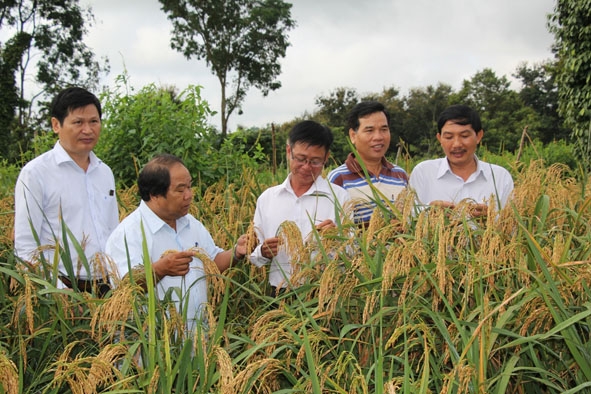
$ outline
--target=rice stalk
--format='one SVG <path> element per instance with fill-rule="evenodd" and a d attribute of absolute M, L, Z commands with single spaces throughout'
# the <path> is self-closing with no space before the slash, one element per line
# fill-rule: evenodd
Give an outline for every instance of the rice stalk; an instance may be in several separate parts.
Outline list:
<path fill-rule="evenodd" d="M 284 250 L 289 257 L 291 269 L 291 277 L 289 283 L 286 283 L 288 289 L 303 284 L 303 278 L 299 275 L 303 268 L 305 269 L 309 260 L 307 256 L 303 238 L 299 228 L 295 222 L 286 220 L 279 225 L 276 236 L 279 238 L 278 247 Z"/>
<path fill-rule="evenodd" d="M 7 394 L 15 394 L 19 393 L 19 376 L 17 368 L 13 361 L 9 359 L 3 351 L 0 354 L 0 391 Z"/>
<path fill-rule="evenodd" d="M 98 393 L 101 387 L 111 385 L 122 379 L 122 374 L 116 367 L 117 361 L 124 357 L 127 352 L 126 347 L 120 344 L 106 345 L 97 356 L 87 356 L 77 355 L 74 359 L 70 359 L 70 354 L 74 347 L 79 344 L 74 342 L 67 345 L 63 352 L 54 364 L 55 372 L 54 379 L 52 383 L 53 387 L 59 387 L 64 383 L 68 384 L 73 393 L 78 394 L 93 394 Z"/>
<path fill-rule="evenodd" d="M 160 382 L 160 374 L 161 374 L 160 370 L 161 368 L 159 364 L 155 365 L 148 385 L 145 391 L 149 394 L 159 394 L 161 390 L 160 390 L 159 386 Z"/>
<path fill-rule="evenodd" d="M 277 391 L 276 383 L 275 381 L 277 372 L 281 369 L 282 366 L 281 361 L 273 358 L 265 358 L 248 363 L 244 369 L 237 373 L 232 383 L 231 389 L 231 393 L 247 393 L 254 392 L 263 394 L 266 393 L 270 394 Z"/>
<path fill-rule="evenodd" d="M 214 305 L 218 304 L 223 296 L 225 291 L 226 285 L 225 281 L 218 268 L 215 262 L 206 254 L 204 250 L 198 247 L 194 247 L 189 249 L 194 255 L 198 259 L 202 262 L 204 272 L 210 291 L 208 299 L 209 302 Z"/>
<path fill-rule="evenodd" d="M 126 323 L 134 311 L 137 300 L 137 294 L 143 294 L 143 288 L 138 284 L 127 280 L 114 289 L 110 297 L 97 307 L 95 311 L 91 313 L 92 318 L 90 323 L 91 335 L 96 341 L 101 341 L 105 334 L 113 342 L 115 338 L 115 335 L 119 334 L 119 340 L 124 341 Z"/>
<path fill-rule="evenodd" d="M 212 351 L 212 357 L 215 358 L 217 367 L 216 370 L 219 374 L 219 378 L 218 385 L 220 392 L 224 394 L 233 394 L 233 382 L 234 378 L 231 358 L 225 350 L 218 346 L 213 346 Z"/>
<path fill-rule="evenodd" d="M 24 297 L 25 311 L 27 323 L 28 330 L 29 334 L 33 334 L 35 330 L 34 321 L 34 314 L 33 310 L 36 305 L 38 300 L 35 293 L 33 296 L 34 290 L 33 284 L 31 280 L 30 275 L 26 274 L 22 274 L 25 281 L 25 288 Z"/>

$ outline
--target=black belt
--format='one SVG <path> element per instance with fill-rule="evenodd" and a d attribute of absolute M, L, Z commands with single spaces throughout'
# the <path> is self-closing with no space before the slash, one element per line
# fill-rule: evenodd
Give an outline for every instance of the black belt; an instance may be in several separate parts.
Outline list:
<path fill-rule="evenodd" d="M 77 279 L 76 284 L 77 290 L 89 293 L 93 293 L 93 289 L 96 289 L 98 295 L 102 298 L 107 294 L 111 287 L 109 283 L 108 278 L 104 279 L 90 279 L 92 280 Z M 68 288 L 73 289 L 73 285 L 69 278 L 65 276 L 59 276 L 59 278 Z"/>

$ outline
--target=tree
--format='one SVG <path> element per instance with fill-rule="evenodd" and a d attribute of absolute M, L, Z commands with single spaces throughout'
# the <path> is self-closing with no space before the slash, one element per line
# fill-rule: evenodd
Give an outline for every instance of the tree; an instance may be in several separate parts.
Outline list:
<path fill-rule="evenodd" d="M 3 37 L 8 37 L 5 42 L 0 42 L 0 83 L 2 90 L 0 97 L 0 136 L 8 144 L 2 144 L 0 155 L 14 159 L 18 151 L 26 149 L 32 136 L 31 123 L 37 100 L 41 101 L 68 85 L 79 85 L 92 89 L 96 87 L 100 73 L 108 70 L 108 62 L 102 66 L 95 60 L 92 52 L 83 42 L 83 38 L 93 20 L 91 8 L 82 9 L 78 4 L 78 0 L 12 0 L 2 2 L 3 7 L 0 11 L 0 27 Z M 20 144 L 22 149 L 17 149 L 9 144 Z M 29 84 L 33 79 L 34 87 Z"/>
<path fill-rule="evenodd" d="M 511 152 L 517 149 L 524 127 L 527 126 L 536 131 L 539 121 L 533 109 L 526 107 L 519 97 L 518 93 L 510 89 L 510 83 L 506 76 L 499 77 L 489 68 L 476 73 L 470 80 L 464 80 L 460 91 L 450 96 L 450 104 L 462 103 L 470 106 L 480 114 L 485 132 L 483 142 L 490 151 L 501 151 L 506 150 Z M 533 137 L 538 137 L 534 133 Z"/>
<path fill-rule="evenodd" d="M 439 144 L 435 137 L 437 133 L 437 120 L 439 115 L 448 105 L 452 89 L 450 85 L 439 83 L 436 88 L 430 85 L 425 88 L 411 88 L 408 95 L 405 99 L 406 117 L 402 126 L 404 140 L 410 145 L 409 149 L 411 153 L 418 153 L 427 157 L 431 157 L 436 149 L 439 149 Z"/>
<path fill-rule="evenodd" d="M 314 115 L 315 120 L 332 128 L 342 128 L 348 135 L 348 130 L 344 130 L 347 124 L 347 116 L 349 112 L 359 101 L 359 96 L 355 89 L 346 87 L 339 87 L 330 92 L 328 96 L 321 95 L 315 98 L 315 103 L 318 108 Z"/>
<path fill-rule="evenodd" d="M 554 62 L 547 61 L 530 67 L 527 63 L 520 64 L 513 75 L 522 82 L 522 87 L 518 94 L 525 105 L 533 109 L 539 117 L 540 121 L 539 132 L 540 140 L 545 144 L 549 143 L 555 140 L 568 140 L 570 132 L 564 125 L 558 114 L 558 88 L 552 71 L 555 66 Z"/>
<path fill-rule="evenodd" d="M 575 144 L 575 153 L 587 170 L 591 170 L 591 164 L 589 160 L 591 153 L 591 16 L 591 0 L 558 0 L 554 9 L 554 13 L 550 15 L 550 30 L 555 36 L 554 51 L 557 57 L 556 80 L 558 87 L 558 111 L 565 121 L 565 126 L 572 129 L 572 139 Z"/>
<path fill-rule="evenodd" d="M 289 44 L 287 32 L 296 25 L 291 18 L 291 5 L 281 0 L 159 0 L 173 25 L 172 48 L 181 52 L 187 58 L 204 59 L 220 82 L 221 90 L 221 133 L 222 141 L 226 137 L 229 116 L 237 109 L 239 110 L 248 90 L 251 86 L 260 90 L 264 95 L 281 87 L 281 83 L 277 79 L 281 71 L 279 59 L 285 57 L 286 49 Z"/>

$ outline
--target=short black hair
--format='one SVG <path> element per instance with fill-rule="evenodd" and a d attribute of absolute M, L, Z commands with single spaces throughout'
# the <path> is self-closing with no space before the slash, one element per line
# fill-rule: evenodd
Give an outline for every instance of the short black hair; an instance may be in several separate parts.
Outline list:
<path fill-rule="evenodd" d="M 449 107 L 442 111 L 438 119 L 437 125 L 438 129 L 438 133 L 441 133 L 442 129 L 446 122 L 451 121 L 456 124 L 463 125 L 470 125 L 477 134 L 482 128 L 481 120 L 479 114 L 469 106 L 461 104 L 456 104 Z"/>
<path fill-rule="evenodd" d="M 144 167 L 139 174 L 138 179 L 138 187 L 141 198 L 144 201 L 150 201 L 151 196 L 163 196 L 165 197 L 170 186 L 171 179 L 170 176 L 170 168 L 175 164 L 179 164 L 184 165 L 181 159 L 171 154 L 159 154 L 152 158 Z"/>
<path fill-rule="evenodd" d="M 321 146 L 325 148 L 327 153 L 328 153 L 333 142 L 333 135 L 330 129 L 326 126 L 311 120 L 307 120 L 298 123 L 291 129 L 288 135 L 288 144 L 292 147 L 298 142 L 313 146 Z"/>
<path fill-rule="evenodd" d="M 102 110 L 100 102 L 94 94 L 83 88 L 79 87 L 69 87 L 59 92 L 52 101 L 50 112 L 51 117 L 55 117 L 62 126 L 65 118 L 75 109 L 84 107 L 88 105 L 95 105 L 99 114 L 99 118 L 102 117 Z"/>
<path fill-rule="evenodd" d="M 386 117 L 388 125 L 389 127 L 390 121 L 390 115 L 383 104 L 379 102 L 375 101 L 362 101 L 354 106 L 351 110 L 348 115 L 347 122 L 347 127 L 346 134 L 348 134 L 350 128 L 357 132 L 360 125 L 359 119 L 371 114 L 378 112 L 383 112 Z"/>

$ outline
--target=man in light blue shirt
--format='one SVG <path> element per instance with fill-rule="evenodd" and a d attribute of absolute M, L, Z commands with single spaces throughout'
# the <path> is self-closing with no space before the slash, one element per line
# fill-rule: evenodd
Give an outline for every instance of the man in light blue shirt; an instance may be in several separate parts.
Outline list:
<path fill-rule="evenodd" d="M 210 234 L 203 224 L 189 213 L 193 197 L 191 175 L 180 159 L 173 155 L 166 154 L 156 156 L 141 171 L 138 178 L 138 188 L 142 200 L 138 208 L 124 219 L 113 232 L 107 241 L 106 252 L 114 260 L 121 278 L 128 275 L 133 268 L 144 265 L 145 261 L 151 262 L 156 284 L 156 290 L 160 299 L 164 299 L 170 288 L 178 291 L 170 292 L 179 313 L 186 319 L 188 330 L 193 330 L 196 322 L 201 319 L 202 310 L 207 301 L 207 286 L 203 263 L 196 255 L 196 250 L 204 254 L 215 263 L 218 269 L 223 272 L 234 262 L 241 261 L 246 253 L 246 236 L 241 236 L 236 246 L 231 250 L 225 251 L 216 245 Z M 133 277 L 135 281 L 145 286 L 145 277 Z M 143 255 L 143 237 L 147 244 L 148 256 Z"/>

